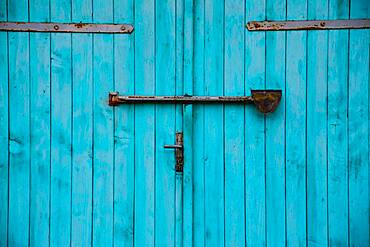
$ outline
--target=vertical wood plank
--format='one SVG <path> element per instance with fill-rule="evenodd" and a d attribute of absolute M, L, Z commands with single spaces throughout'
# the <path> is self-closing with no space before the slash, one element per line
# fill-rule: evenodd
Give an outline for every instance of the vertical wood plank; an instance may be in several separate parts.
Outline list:
<path fill-rule="evenodd" d="M 193 198 L 194 202 L 193 207 L 194 212 L 193 213 L 194 220 L 193 225 L 193 246 L 205 246 L 205 183 L 204 179 L 205 177 L 204 136 L 205 136 L 204 129 L 204 105 L 194 105 L 193 110 L 193 133 L 194 137 L 193 144 L 194 148 L 193 153 L 193 185 L 194 189 L 193 194 Z M 205 62 L 204 58 L 205 44 L 205 31 L 204 27 L 205 17 L 204 12 L 205 4 L 205 0 L 194 0 L 194 64 L 197 66 L 194 66 L 194 95 L 205 95 L 205 89 L 204 85 L 205 77 Z"/>
<path fill-rule="evenodd" d="M 138 246 L 150 246 L 154 245 L 155 233 L 154 225 L 155 213 L 155 140 L 155 109 L 153 105 L 137 105 L 135 108 L 135 217 L 134 243 Z M 154 0 L 136 0 L 135 5 L 135 94 L 139 94 L 155 95 L 155 10 Z"/>
<path fill-rule="evenodd" d="M 73 70 L 72 85 L 73 102 L 72 109 L 73 118 L 72 133 L 72 143 L 73 147 L 72 160 L 72 215 L 71 220 L 72 224 L 71 233 L 71 243 L 75 246 L 86 246 L 91 245 L 92 219 L 92 148 L 93 144 L 92 140 L 93 130 L 93 111 L 92 106 L 93 102 L 92 67 L 92 34 L 72 34 L 72 72 Z M 72 22 L 92 22 L 92 0 L 72 0 Z"/>
<path fill-rule="evenodd" d="M 176 51 L 175 58 L 176 62 L 175 69 L 175 75 L 176 79 L 175 84 L 176 89 L 175 92 L 176 95 L 183 95 L 184 89 L 184 34 L 184 0 L 176 0 L 176 6 L 175 33 L 175 47 Z M 183 231 L 184 233 L 183 224 L 183 201 L 183 173 L 176 172 L 175 197 L 175 246 L 182 246 L 183 242 Z M 176 132 L 183 132 L 186 137 L 188 133 L 184 133 L 183 126 L 183 117 L 184 119 L 183 105 L 176 105 L 175 108 L 175 124 Z M 184 145 L 186 150 L 189 141 L 185 141 Z"/>
<path fill-rule="evenodd" d="M 29 246 L 29 213 L 30 171 L 30 114 L 29 110 L 30 106 L 29 101 L 30 86 L 29 63 L 29 33 L 9 33 L 9 168 L 9 215 L 8 244 L 12 246 Z M 8 5 L 8 21 L 28 21 L 28 1 L 21 1 L 9 0 Z"/>
<path fill-rule="evenodd" d="M 71 171 L 72 159 L 71 155 L 72 145 L 72 90 L 71 45 L 71 34 L 51 34 L 51 136 L 51 198 L 50 241 L 50 245 L 55 246 L 70 246 L 71 222 Z M 71 22 L 71 4 L 70 0 L 65 0 L 61 1 L 51 0 L 50 13 L 52 22 Z"/>
<path fill-rule="evenodd" d="M 8 143 L 9 137 L 9 128 L 8 124 L 9 118 L 8 106 L 9 98 L 8 90 L 9 86 L 8 81 L 8 34 L 5 32 L 0 32 L 0 61 L 2 61 L 0 68 L 0 145 L 1 149 L 0 150 L 0 246 L 6 246 L 8 238 L 8 183 L 9 161 L 8 157 L 9 151 L 9 147 Z M 3 0 L 0 4 L 0 21 L 7 21 L 7 2 Z"/>
<path fill-rule="evenodd" d="M 31 132 L 31 176 L 30 199 L 30 246 L 49 246 L 49 226 L 50 180 L 50 34 L 46 33 L 31 33 L 30 36 L 30 104 L 31 120 L 30 124 Z M 49 21 L 49 0 L 29 0 L 30 21 L 41 22 L 45 22 Z"/>
<path fill-rule="evenodd" d="M 286 216 L 285 207 L 285 98 L 286 94 L 285 87 L 285 78 L 286 80 L 285 67 L 286 37 L 286 32 L 266 32 L 266 89 L 279 89 L 283 90 L 283 96 L 277 110 L 266 118 L 266 210 L 266 242 L 267 246 L 285 246 L 286 239 L 285 226 L 285 220 Z M 268 0 L 266 8 L 266 18 L 269 20 L 286 20 L 286 0 Z"/>
<path fill-rule="evenodd" d="M 244 153 L 244 107 L 241 105 L 225 105 L 225 121 L 224 125 L 225 131 L 224 135 L 225 149 L 225 207 L 225 246 L 245 246 L 245 233 L 244 180 L 244 155 L 240 155 Z M 225 66 L 224 72 L 225 86 L 225 95 L 230 96 L 240 96 L 244 95 L 244 42 L 240 42 L 244 39 L 244 29 L 240 28 L 240 24 L 244 22 L 244 1 L 236 0 L 229 0 L 225 2 L 225 48 L 224 52 Z"/>
<path fill-rule="evenodd" d="M 349 40 L 349 71 L 348 94 L 348 116 L 349 118 L 348 135 L 349 183 L 349 241 L 350 246 L 365 246 L 369 244 L 369 147 L 369 136 L 365 133 L 369 133 L 369 84 L 369 42 L 370 34 L 368 30 L 351 30 Z M 350 18 L 369 18 L 369 11 L 370 5 L 368 1 L 359 0 L 350 2 Z"/>
<path fill-rule="evenodd" d="M 300 246 L 306 245 L 306 73 L 306 53 L 307 31 L 292 31 L 287 32 L 286 65 L 286 211 L 287 245 Z M 306 1 L 301 1 L 291 0 L 287 2 L 287 19 L 292 20 L 298 19 L 305 20 L 307 17 L 307 6 Z"/>
<path fill-rule="evenodd" d="M 327 77 L 328 31 L 308 31 L 307 38 L 307 240 L 309 246 L 320 246 L 327 245 L 328 240 L 327 237 Z M 308 3 L 308 19 L 313 20 L 324 19 L 328 19 L 328 1 L 324 0 L 310 0 Z"/>
<path fill-rule="evenodd" d="M 193 143 L 193 106 L 191 105 L 184 105 L 184 157 L 186 157 L 184 166 L 183 177 L 183 196 L 184 200 L 183 213 L 183 246 L 191 246 L 193 239 L 193 152 L 194 148 Z M 194 22 L 193 18 L 194 12 L 194 0 L 186 0 L 184 4 L 184 33 L 187 33 L 184 36 L 184 91 L 186 95 L 193 95 L 193 56 L 194 52 L 193 43 L 194 37 L 193 28 Z"/>
<path fill-rule="evenodd" d="M 163 145 L 175 143 L 175 105 L 156 105 L 155 132 L 155 190 L 155 246 L 172 246 L 175 242 L 175 229 L 174 225 L 175 219 L 175 165 L 174 150 L 170 149 L 164 149 Z M 175 10 L 176 6 L 174 1 L 169 0 L 167 1 L 155 1 L 155 20 L 156 28 L 166 26 L 166 32 L 156 32 L 155 39 L 155 50 L 156 54 L 155 59 L 155 89 L 156 95 L 174 95 L 176 90 L 175 85 L 176 81 L 175 74 L 175 58 L 176 54 L 175 45 Z"/>
<path fill-rule="evenodd" d="M 93 136 L 94 146 L 93 169 L 93 246 L 111 246 L 113 243 L 113 192 L 114 152 L 114 132 L 113 128 L 114 121 L 113 108 L 107 104 L 107 93 L 113 89 L 113 80 L 114 66 L 113 61 L 114 57 L 113 48 L 113 34 L 103 34 L 99 35 L 93 35 L 93 70 L 94 92 L 94 105 Z M 109 23 L 113 22 L 113 1 L 98 0 L 94 0 L 93 5 L 93 19 L 94 23 Z"/>
<path fill-rule="evenodd" d="M 334 30 L 329 31 L 328 52 L 328 225 L 329 245 L 334 246 L 348 246 L 348 159 L 348 132 L 347 134 L 348 122 L 347 116 L 348 110 L 348 93 L 347 89 L 348 77 L 348 39 L 349 35 L 347 30 Z M 329 7 L 329 19 L 349 19 L 349 1 L 331 0 Z"/>
<path fill-rule="evenodd" d="M 114 246 L 133 246 L 134 216 L 134 176 L 135 172 L 134 167 L 134 142 L 135 138 L 134 127 L 134 111 L 135 107 L 132 105 L 123 105 L 114 109 L 115 113 L 115 137 L 114 141 L 115 145 L 114 178 Z M 114 76 L 115 90 L 123 94 L 134 94 L 134 79 L 135 74 L 134 67 L 134 46 L 135 32 L 130 35 L 114 35 Z M 117 23 L 134 23 L 134 1 L 114 0 L 114 21 Z"/>
<path fill-rule="evenodd" d="M 265 190 L 265 164 L 265 124 L 264 115 L 258 112 L 253 106 L 247 105 L 245 109 L 245 178 L 246 232 L 246 244 L 252 246 L 261 246 L 266 244 L 266 227 L 265 223 L 266 219 Z M 260 89 L 265 87 L 265 32 L 256 32 L 254 33 L 246 31 L 245 38 L 245 93 L 250 95 L 250 89 Z M 246 20 L 265 20 L 265 2 L 254 0 L 246 2 Z"/>
<path fill-rule="evenodd" d="M 205 111 L 205 127 L 204 131 L 205 137 L 204 149 L 205 157 L 205 205 L 206 209 L 205 216 L 205 246 L 224 246 L 224 144 L 223 139 L 224 130 L 223 123 L 224 109 L 223 105 L 207 105 Z M 205 74 L 204 83 L 206 95 L 223 95 L 224 91 L 224 75 L 223 71 L 224 67 L 223 55 L 224 47 L 224 39 L 223 35 L 224 23 L 224 5 L 212 0 L 205 0 L 205 19 L 204 23 L 205 33 L 205 48 L 204 52 L 205 62 Z"/>

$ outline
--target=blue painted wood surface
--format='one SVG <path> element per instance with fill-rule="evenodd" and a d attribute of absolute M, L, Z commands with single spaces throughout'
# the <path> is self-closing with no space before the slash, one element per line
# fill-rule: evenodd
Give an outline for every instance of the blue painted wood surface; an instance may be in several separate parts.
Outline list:
<path fill-rule="evenodd" d="M 71 202 L 72 186 L 71 182 L 72 176 L 72 81 L 72 43 L 71 34 L 51 34 L 51 178 L 50 191 L 51 195 L 50 202 L 50 245 L 57 246 L 67 246 L 71 244 L 71 227 L 72 207 Z M 64 22 L 71 22 L 71 3 L 69 0 L 59 1 L 50 0 L 51 21 Z"/>
<path fill-rule="evenodd" d="M 135 139 L 134 124 L 134 105 L 129 105 L 114 109 L 115 113 L 114 118 L 114 149 L 114 198 L 114 246 L 132 246 L 134 235 L 134 195 L 135 167 L 133 159 L 135 153 L 134 144 Z M 134 42 L 135 34 L 128 36 L 124 36 L 118 35 L 114 36 L 114 86 L 117 91 L 124 94 L 134 94 L 134 57 Z M 132 23 L 134 19 L 134 0 L 129 1 L 114 1 L 114 21 L 118 23 L 126 22 L 127 23 Z"/>
<path fill-rule="evenodd" d="M 369 18 L 370 4 L 365 0 L 291 0 L 285 1 L 203 0 L 151 1 L 143 0 L 36 0 L 0 1 L 0 20 L 114 23 L 133 23 L 136 29 L 132 35 L 22 33 L 0 32 L 0 246 L 307 246 L 369 246 L 369 30 L 263 32 L 248 32 L 243 25 L 249 20 L 329 19 Z M 179 95 L 249 95 L 252 88 L 283 89 L 283 98 L 276 112 L 266 116 L 257 112 L 253 106 L 224 105 L 125 105 L 113 108 L 107 105 L 107 92 L 116 90 L 122 94 Z M 175 131 L 184 131 L 185 165 L 183 173 L 175 173 L 174 150 L 165 150 L 162 145 L 175 143 Z"/>
<path fill-rule="evenodd" d="M 349 241 L 348 228 L 348 132 L 348 87 L 348 49 L 343 49 L 343 47 L 348 47 L 348 30 L 336 31 L 329 31 L 328 42 L 328 69 L 328 99 L 328 170 L 328 228 L 329 244 L 333 246 L 348 245 Z M 349 19 L 349 1 L 330 1 L 329 10 L 329 18 L 336 19 Z"/>
<path fill-rule="evenodd" d="M 280 89 L 284 92 L 277 112 L 266 118 L 266 245 L 284 246 L 286 241 L 286 230 L 285 225 L 286 215 L 285 204 L 286 206 L 285 189 L 286 180 L 285 177 L 286 166 L 285 159 L 285 154 L 286 150 L 285 145 L 285 120 L 286 76 L 286 32 L 268 32 L 266 35 L 266 88 Z M 279 1 L 273 0 L 266 3 L 266 19 L 282 20 L 286 20 L 286 1 Z"/>
<path fill-rule="evenodd" d="M 92 196 L 93 198 L 92 183 L 93 147 L 93 97 L 93 86 L 92 35 L 72 34 L 72 69 L 73 73 L 72 82 L 72 113 L 73 117 L 72 126 L 72 143 L 73 147 L 72 160 L 72 190 L 71 199 L 72 203 L 71 230 L 71 241 L 72 245 L 81 246 L 91 245 L 92 241 Z M 77 22 L 81 21 L 88 22 L 92 22 L 92 3 L 89 1 L 72 0 L 72 21 Z"/>
<path fill-rule="evenodd" d="M 23 245 L 29 243 L 30 205 L 30 166 L 31 162 L 30 155 L 30 93 L 30 77 L 29 34 L 25 33 L 9 33 L 8 41 L 9 63 L 8 67 L 9 101 L 9 159 L 8 208 L 9 206 L 8 219 L 8 244 L 15 246 Z M 27 1 L 9 1 L 8 10 L 8 20 L 13 21 L 18 20 L 29 21 L 28 10 L 28 5 Z"/>
<path fill-rule="evenodd" d="M 9 131 L 9 113 L 8 108 L 9 98 L 8 89 L 9 85 L 8 78 L 8 34 L 4 32 L 0 32 L 0 59 L 1 63 L 0 70 L 0 246 L 6 246 L 8 239 L 8 188 L 9 184 L 8 180 L 9 170 Z M 0 15 L 1 21 L 7 21 L 7 6 L 5 1 L 2 1 L 0 5 Z"/>
<path fill-rule="evenodd" d="M 32 33 L 30 36 L 30 98 L 30 130 L 31 128 L 30 155 L 30 227 L 29 225 L 30 238 L 29 242 L 31 246 L 48 246 L 49 240 L 49 229 L 50 211 L 44 209 L 49 209 L 50 201 L 50 129 L 50 84 L 50 34 L 46 33 Z M 29 7 L 30 21 L 36 21 L 45 22 L 49 21 L 49 0 L 36 0 L 29 2 Z"/>

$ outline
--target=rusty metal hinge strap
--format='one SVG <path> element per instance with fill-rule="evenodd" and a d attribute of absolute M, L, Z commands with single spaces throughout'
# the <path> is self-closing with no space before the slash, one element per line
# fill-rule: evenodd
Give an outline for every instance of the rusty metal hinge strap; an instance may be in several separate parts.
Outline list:
<path fill-rule="evenodd" d="M 324 30 L 347 29 L 366 29 L 370 28 L 370 19 L 349 19 L 345 20 L 302 20 L 280 21 L 252 21 L 248 22 L 246 26 L 249 31 L 281 31 L 304 30 Z"/>
<path fill-rule="evenodd" d="M 82 23 L 63 23 L 41 22 L 0 22 L 0 31 L 21 32 L 48 32 L 71 33 L 101 33 L 124 34 L 131 34 L 135 28 L 130 24 L 104 24 Z"/>

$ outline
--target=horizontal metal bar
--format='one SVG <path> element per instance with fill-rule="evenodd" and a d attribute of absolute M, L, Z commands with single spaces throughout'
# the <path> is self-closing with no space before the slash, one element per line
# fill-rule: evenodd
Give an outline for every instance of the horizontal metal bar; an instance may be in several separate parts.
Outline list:
<path fill-rule="evenodd" d="M 261 112 L 265 114 L 272 112 L 276 109 L 279 103 L 282 96 L 282 90 L 251 90 L 251 96 L 187 96 L 189 95 L 181 96 L 139 96 L 135 95 L 127 96 L 120 96 L 118 92 L 113 92 L 109 93 L 109 106 L 116 106 L 120 104 L 152 103 L 159 103 L 182 104 L 194 104 L 199 103 L 203 104 L 208 103 L 219 103 L 223 104 L 228 103 L 235 103 L 244 104 L 253 103 L 257 108 Z"/>
<path fill-rule="evenodd" d="M 323 30 L 346 29 L 366 29 L 370 28 L 370 19 L 354 19 L 350 20 L 349 19 L 345 20 L 305 20 L 283 21 L 252 21 L 248 22 L 246 26 L 249 31 L 278 31 L 301 30 Z"/>
<path fill-rule="evenodd" d="M 173 144 L 175 145 L 164 145 L 164 148 L 171 149 L 181 149 L 184 147 L 181 145 Z"/>
<path fill-rule="evenodd" d="M 130 34 L 133 32 L 134 28 L 131 24 L 103 24 L 81 23 L 52 23 L 30 22 L 0 22 L 0 31 L 23 32 L 48 32 L 71 33 L 103 33 Z"/>
<path fill-rule="evenodd" d="M 237 96 L 233 97 L 219 96 L 117 96 L 112 95 L 115 97 L 110 99 L 110 105 L 115 105 L 125 103 L 171 103 L 184 104 L 205 103 L 252 103 L 253 101 L 252 96 Z"/>

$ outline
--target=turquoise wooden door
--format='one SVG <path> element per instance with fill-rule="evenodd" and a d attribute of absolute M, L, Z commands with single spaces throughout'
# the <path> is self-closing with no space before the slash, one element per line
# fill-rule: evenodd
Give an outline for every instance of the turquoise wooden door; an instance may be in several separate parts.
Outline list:
<path fill-rule="evenodd" d="M 0 246 L 273 246 L 369 246 L 369 30 L 248 32 L 244 25 L 251 20 L 299 20 L 369 18 L 369 3 L 365 0 L 224 0 L 126 0 L 0 0 L 0 21 L 99 23 L 131 23 L 136 27 L 133 35 L 0 32 Z M 118 91 L 123 95 L 222 95 L 235 96 L 250 95 L 250 89 L 283 89 L 283 98 L 276 112 L 265 116 L 251 106 L 221 104 L 205 105 L 123 105 L 112 107 L 107 103 L 109 91 Z M 162 148 L 167 144 L 175 144 L 175 132 L 184 132 L 184 171 L 176 174 L 174 151 Z"/>
<path fill-rule="evenodd" d="M 313 20 L 369 18 L 369 1 L 303 0 L 227 1 L 195 1 L 194 10 L 194 95 L 244 95 L 257 88 L 283 89 L 283 98 L 276 112 L 265 116 L 249 106 L 216 105 L 212 106 L 194 106 L 193 148 L 193 246 L 369 246 L 369 30 L 248 32 L 242 28 L 245 23 L 254 20 Z"/>
<path fill-rule="evenodd" d="M 0 0 L 0 21 L 87 23 L 133 23 L 137 29 L 132 35 L 0 32 L 0 141 L 0 246 L 133 246 L 172 246 L 181 241 L 181 176 L 176 176 L 173 150 L 165 150 L 162 145 L 174 143 L 176 131 L 182 131 L 182 108 L 171 105 L 124 106 L 115 108 L 108 105 L 108 93 L 117 90 L 124 94 L 172 95 L 183 94 L 183 51 L 182 47 L 183 21 L 182 2 L 145 0 L 130 1 L 82 0 L 34 0 L 28 1 Z"/>

